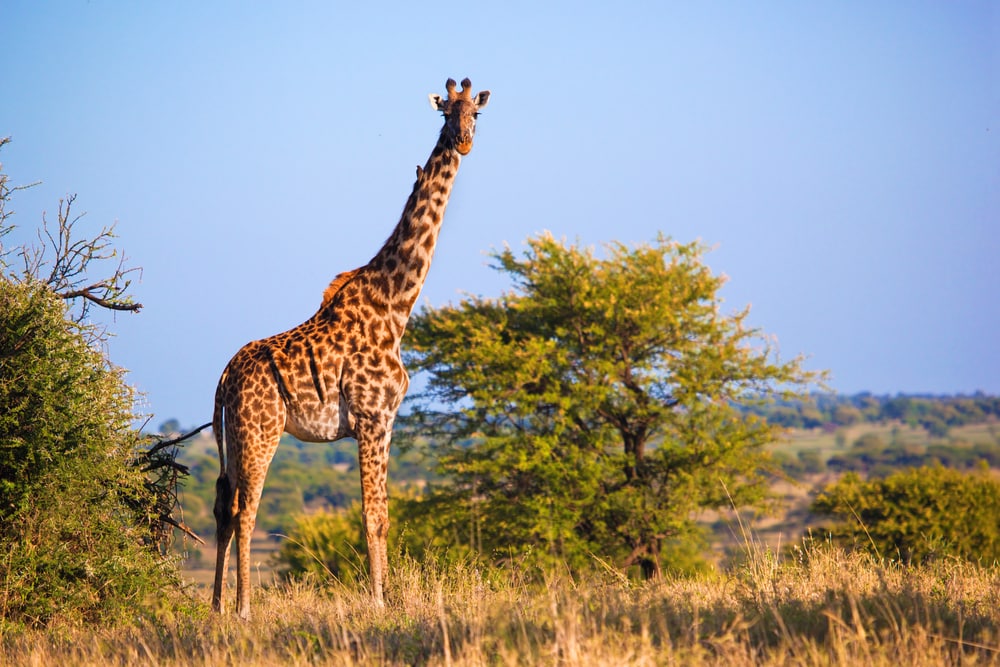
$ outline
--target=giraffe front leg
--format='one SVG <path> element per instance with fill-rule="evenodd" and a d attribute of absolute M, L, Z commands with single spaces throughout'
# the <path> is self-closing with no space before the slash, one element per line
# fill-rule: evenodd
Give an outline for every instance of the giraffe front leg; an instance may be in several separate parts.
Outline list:
<path fill-rule="evenodd" d="M 359 457 L 362 491 L 362 510 L 368 553 L 372 596 L 380 607 L 384 604 L 383 589 L 388 570 L 387 541 L 389 526 L 387 491 L 387 473 L 391 432 L 391 424 L 371 422 L 365 424 L 358 423 L 358 435 Z"/>

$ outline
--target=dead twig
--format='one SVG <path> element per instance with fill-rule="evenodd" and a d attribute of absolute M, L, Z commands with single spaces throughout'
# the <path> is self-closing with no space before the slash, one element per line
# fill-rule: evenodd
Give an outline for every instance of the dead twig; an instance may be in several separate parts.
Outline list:
<path fill-rule="evenodd" d="M 179 446 L 212 424 L 207 423 L 187 433 L 175 437 L 159 440 L 138 455 L 135 464 L 141 467 L 142 472 L 147 473 L 146 490 L 153 502 L 159 527 L 154 528 L 153 532 L 162 549 L 171 542 L 171 527 L 179 530 L 199 543 L 204 544 L 203 540 L 180 519 L 175 517 L 175 513 L 182 510 L 178 493 L 184 477 L 190 473 L 188 467 L 176 461 Z"/>

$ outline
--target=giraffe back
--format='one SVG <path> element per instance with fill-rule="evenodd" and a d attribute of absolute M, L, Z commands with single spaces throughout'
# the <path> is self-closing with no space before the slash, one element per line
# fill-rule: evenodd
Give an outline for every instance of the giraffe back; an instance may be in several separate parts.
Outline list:
<path fill-rule="evenodd" d="M 322 298 L 321 307 L 327 305 L 336 295 L 346 283 L 350 280 L 358 273 L 360 269 L 355 269 L 338 274 L 335 278 L 328 286 L 325 290 Z"/>

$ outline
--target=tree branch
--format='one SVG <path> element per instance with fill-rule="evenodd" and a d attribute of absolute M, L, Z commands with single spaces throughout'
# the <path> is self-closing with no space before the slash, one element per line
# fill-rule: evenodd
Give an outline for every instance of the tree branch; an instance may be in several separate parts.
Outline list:
<path fill-rule="evenodd" d="M 172 514 L 180 508 L 178 490 L 182 477 L 189 474 L 189 468 L 176 460 L 177 450 L 165 451 L 170 447 L 179 445 L 211 425 L 207 423 L 189 432 L 176 437 L 158 441 L 148 449 L 138 454 L 135 463 L 145 473 L 152 473 L 145 482 L 148 493 L 155 499 L 155 512 L 161 525 L 159 530 L 155 531 L 159 543 L 168 544 L 170 540 L 170 531 L 162 526 L 171 526 L 180 530 L 200 543 L 205 544 L 182 520 L 175 519 Z"/>
<path fill-rule="evenodd" d="M 152 447 L 147 451 L 147 455 L 151 455 L 169 446 L 177 444 L 190 438 L 208 427 L 212 426 L 212 422 L 208 422 L 189 432 L 171 439 L 158 441 L 157 444 Z"/>
<path fill-rule="evenodd" d="M 77 324 L 87 319 L 91 304 L 112 311 L 139 312 L 143 304 L 135 302 L 126 294 L 131 285 L 130 274 L 142 271 L 138 267 L 126 267 L 126 256 L 121 256 L 117 266 L 109 277 L 88 283 L 87 276 L 92 272 L 94 264 L 119 257 L 118 251 L 113 248 L 112 242 L 116 237 L 113 225 L 104 227 L 92 238 L 74 239 L 74 227 L 86 214 L 73 215 L 71 210 L 77 195 L 70 195 L 59 201 L 56 227 L 52 229 L 43 213 L 42 227 L 38 232 L 38 245 L 22 247 L 19 252 L 23 268 L 21 272 L 24 280 L 32 280 L 44 283 L 57 295 L 68 301 L 79 300 L 79 309 L 72 318 Z"/>
<path fill-rule="evenodd" d="M 202 545 L 206 544 L 204 540 L 183 523 L 179 522 L 168 516 L 160 516 L 161 520 L 177 529 L 181 530 L 182 532 Z"/>
<path fill-rule="evenodd" d="M 102 282 L 85 288 L 58 293 L 58 296 L 66 300 L 70 300 L 81 297 L 109 310 L 120 311 L 139 312 L 143 306 L 139 303 L 116 301 L 103 298 L 97 296 L 94 291 L 100 289 L 109 289 L 106 284 Z"/>

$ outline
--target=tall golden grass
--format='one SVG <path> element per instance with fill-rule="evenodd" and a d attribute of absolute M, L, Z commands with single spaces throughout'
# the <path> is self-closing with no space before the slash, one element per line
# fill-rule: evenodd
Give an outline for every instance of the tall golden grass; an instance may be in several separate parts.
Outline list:
<path fill-rule="evenodd" d="M 255 589 L 254 617 L 249 623 L 210 614 L 202 590 L 191 609 L 122 627 L 58 627 L 43 631 L 10 632 L 0 640 L 0 664 L 21 665 L 378 665 L 783 665 L 957 665 L 1000 664 L 1000 568 L 947 560 L 911 568 L 807 541 L 781 556 L 748 539 L 744 556 L 730 570 L 696 578 L 671 578 L 639 585 L 609 568 L 582 579 L 563 572 L 492 568 L 472 563 L 417 562 L 402 555 L 395 559 L 387 607 L 375 608 L 363 589 L 329 582 L 300 582 Z"/>

